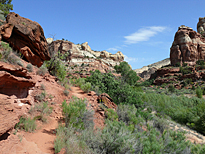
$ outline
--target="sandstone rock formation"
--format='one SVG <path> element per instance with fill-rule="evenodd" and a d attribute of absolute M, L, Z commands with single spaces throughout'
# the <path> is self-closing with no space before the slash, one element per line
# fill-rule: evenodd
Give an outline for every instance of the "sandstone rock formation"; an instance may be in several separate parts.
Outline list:
<path fill-rule="evenodd" d="M 17 14 L 13 12 L 12 12 L 8 14 L 6 19 L 6 23 L 0 27 L 0 40 L 6 41 L 7 42 L 12 46 L 14 50 L 21 52 L 25 59 L 34 65 L 37 65 L 39 68 L 43 63 L 43 61 L 51 59 L 50 58 L 50 56 L 47 50 L 47 43 L 46 39 L 44 35 L 44 32 L 42 28 L 38 23 L 22 17 Z"/>
<path fill-rule="evenodd" d="M 1 136 L 7 132 L 13 129 L 16 123 L 20 122 L 19 121 L 18 115 L 16 114 L 14 108 L 11 103 L 11 102 L 8 101 L 8 99 L 2 99 L 2 98 L 1 96 L 0 103 L 0 121 L 1 125 L 0 126 L 0 136 Z"/>
<path fill-rule="evenodd" d="M 197 24 L 197 32 L 201 34 L 203 36 L 205 36 L 205 17 L 201 18 L 200 16 L 199 21 Z"/>
<path fill-rule="evenodd" d="M 173 44 L 172 45 L 170 51 L 170 57 L 171 65 L 175 65 L 179 62 L 182 66 L 182 63 L 186 63 L 189 65 L 195 65 L 197 60 L 201 59 L 204 60 L 205 58 L 205 38 L 202 37 L 201 34 L 198 33 L 191 28 L 183 25 L 179 27 L 178 30 L 175 35 Z"/>
<path fill-rule="evenodd" d="M 137 69 L 133 70 L 137 73 L 137 75 L 141 77 L 141 78 L 148 79 L 150 78 L 151 74 L 155 73 L 156 70 L 164 66 L 169 65 L 170 65 L 170 59 L 168 58 L 165 59 L 160 61 L 149 65 L 143 67 L 139 69 Z"/>
<path fill-rule="evenodd" d="M 107 72 L 109 69 L 110 71 L 114 70 L 113 66 L 117 65 L 124 60 L 124 56 L 119 50 L 116 54 L 112 54 L 106 51 L 93 51 L 87 42 L 81 44 L 77 44 L 77 45 L 69 41 L 61 40 L 58 40 L 54 41 L 48 45 L 48 49 L 51 56 L 58 55 L 58 51 L 59 52 L 65 56 L 65 62 L 68 62 L 71 67 L 75 66 L 76 65 L 80 66 L 83 65 L 89 65 L 89 67 L 93 67 L 94 71 L 96 69 L 98 69 L 102 72 Z"/>
<path fill-rule="evenodd" d="M 16 66 L 2 62 L 0 62 L 0 113 L 0 136 L 13 129 L 15 125 L 19 121 L 19 117 L 25 113 L 21 111 L 22 105 L 22 103 L 29 104 L 33 104 L 27 98 L 30 89 L 35 86 L 35 83 L 27 73 L 27 70 L 19 66 Z"/>
<path fill-rule="evenodd" d="M 4 94 L 9 96 L 14 95 L 18 98 L 26 98 L 28 94 L 28 90 L 32 87 L 34 87 L 35 83 L 30 79 L 31 77 L 26 74 L 27 70 L 19 66 L 16 66 L 0 62 L 0 94 Z"/>

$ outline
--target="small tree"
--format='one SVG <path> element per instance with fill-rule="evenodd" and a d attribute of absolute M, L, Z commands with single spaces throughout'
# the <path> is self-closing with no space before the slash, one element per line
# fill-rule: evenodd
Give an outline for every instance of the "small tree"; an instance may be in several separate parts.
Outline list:
<path fill-rule="evenodd" d="M 13 5 L 11 4 L 12 0 L 1 0 L 0 6 L 0 10 L 2 10 L 4 14 L 4 17 L 8 16 L 6 15 L 11 11 L 9 10 L 13 10 Z"/>
<path fill-rule="evenodd" d="M 202 93 L 203 95 L 202 91 L 200 87 L 199 86 L 196 90 L 196 94 L 198 98 L 202 98 Z"/>

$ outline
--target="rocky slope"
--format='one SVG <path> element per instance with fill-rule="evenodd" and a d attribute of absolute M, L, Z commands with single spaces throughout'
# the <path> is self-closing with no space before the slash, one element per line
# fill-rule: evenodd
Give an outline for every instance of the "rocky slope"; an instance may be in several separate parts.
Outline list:
<path fill-rule="evenodd" d="M 151 75 L 151 74 L 155 73 L 156 70 L 162 67 L 170 64 L 170 59 L 168 58 L 165 59 L 160 61 L 146 66 L 141 67 L 143 68 L 133 70 L 137 73 L 137 76 L 138 74 L 141 78 L 148 79 L 149 79 Z"/>

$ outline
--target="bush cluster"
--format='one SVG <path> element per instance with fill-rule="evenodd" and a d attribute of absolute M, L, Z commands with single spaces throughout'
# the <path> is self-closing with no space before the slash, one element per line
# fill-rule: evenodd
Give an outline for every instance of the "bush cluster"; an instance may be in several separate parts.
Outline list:
<path fill-rule="evenodd" d="M 3 48 L 3 50 L 4 51 L 0 52 L 0 60 L 11 64 L 18 65 L 22 67 L 24 67 L 22 62 L 20 58 L 17 56 L 16 55 L 12 49 L 9 45 L 10 44 L 4 43 L 6 42 L 1 41 L 1 48 Z"/>

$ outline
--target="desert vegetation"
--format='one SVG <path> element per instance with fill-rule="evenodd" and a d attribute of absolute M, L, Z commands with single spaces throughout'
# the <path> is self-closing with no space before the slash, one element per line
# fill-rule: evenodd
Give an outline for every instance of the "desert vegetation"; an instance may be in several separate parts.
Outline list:
<path fill-rule="evenodd" d="M 75 98 L 71 101 L 69 105 L 64 101 L 62 105 L 65 121 L 65 125 L 60 125 L 57 131 L 57 137 L 55 141 L 55 150 L 57 154 L 64 147 L 67 153 L 73 152 L 74 153 L 181 153 L 203 153 L 205 149 L 204 145 L 194 144 L 186 140 L 185 132 L 181 131 L 178 132 L 171 130 L 168 123 L 172 120 L 197 131 L 204 134 L 204 116 L 205 100 L 194 96 L 190 98 L 182 95 L 185 93 L 192 94 L 198 93 L 194 90 L 182 92 L 180 96 L 176 94 L 177 90 L 173 85 L 165 85 L 161 92 L 157 92 L 158 88 L 151 88 L 147 86 L 152 84 L 153 81 L 137 82 L 139 77 L 132 73 L 126 62 L 116 67 L 116 72 L 121 73 L 121 77 L 117 77 L 109 73 L 102 73 L 97 70 L 89 77 L 85 79 L 81 78 L 75 79 L 72 80 L 73 84 L 82 88 L 87 83 L 91 83 L 91 90 L 95 90 L 98 93 L 106 93 L 110 95 L 115 103 L 118 104 L 117 112 L 111 109 L 106 109 L 106 124 L 102 131 L 101 129 L 93 131 L 92 118 L 84 118 L 85 115 L 93 115 L 85 107 L 85 101 Z M 131 81 L 127 79 L 131 78 L 136 77 Z"/>

